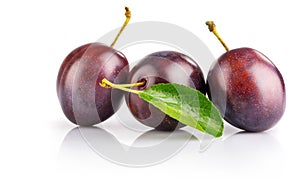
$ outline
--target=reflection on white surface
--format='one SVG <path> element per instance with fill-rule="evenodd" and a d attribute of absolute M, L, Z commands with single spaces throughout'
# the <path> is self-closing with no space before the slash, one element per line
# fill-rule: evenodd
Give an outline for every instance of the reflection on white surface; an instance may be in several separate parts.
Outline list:
<path fill-rule="evenodd" d="M 60 149 L 59 158 L 61 164 L 96 165 L 101 162 L 99 166 L 105 161 L 125 166 L 137 167 L 154 165 L 174 159 L 178 161 L 184 160 L 186 162 L 200 167 L 205 171 L 209 170 L 222 175 L 225 170 L 229 173 L 235 174 L 263 176 L 264 172 L 274 169 L 278 169 L 278 175 L 280 175 L 280 168 L 284 159 L 282 150 L 280 145 L 274 137 L 268 133 L 250 133 L 240 132 L 226 125 L 222 139 L 215 139 L 198 131 L 194 131 L 192 128 L 186 127 L 181 130 L 172 133 L 155 131 L 153 130 L 142 133 L 133 135 L 127 134 L 128 138 L 131 138 L 132 143 L 127 144 L 118 139 L 116 133 L 111 129 L 118 130 L 111 123 L 109 131 L 105 126 L 100 126 L 103 128 L 93 127 L 75 127 L 66 135 Z M 126 136 L 126 131 L 124 130 L 122 135 Z"/>
<path fill-rule="evenodd" d="M 214 170 L 216 172 L 222 173 L 226 170 L 226 175 L 230 174 L 235 175 L 240 175 L 247 178 L 251 179 L 266 178 L 267 172 L 273 172 L 271 176 L 281 176 L 284 162 L 284 158 L 281 146 L 275 138 L 271 135 L 267 133 L 252 133 L 240 132 L 235 134 L 223 141 L 218 141 L 209 149 L 204 153 L 201 154 L 202 161 L 205 165 L 204 166 Z"/>
<path fill-rule="evenodd" d="M 156 164 L 165 161 L 178 153 L 191 140 L 197 140 L 192 134 L 186 131 L 182 130 L 171 132 L 150 131 L 143 133 L 135 139 L 131 146 L 121 142 L 115 136 L 103 128 L 93 127 L 76 127 L 69 132 L 66 136 L 61 147 L 61 155 L 68 159 L 76 154 L 82 156 L 79 158 L 84 158 L 84 153 L 81 155 L 82 151 L 96 153 L 100 157 L 120 165 L 131 166 L 147 166 Z"/>

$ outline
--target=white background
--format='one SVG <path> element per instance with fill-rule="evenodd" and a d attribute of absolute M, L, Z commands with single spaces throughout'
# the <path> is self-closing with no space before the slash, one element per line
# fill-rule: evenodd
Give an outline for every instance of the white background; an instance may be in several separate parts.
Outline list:
<path fill-rule="evenodd" d="M 1 51 L 0 84 L 1 88 L 0 105 L 1 126 L 0 133 L 0 185 L 102 185 L 107 184 L 152 185 L 156 184 L 175 185 L 199 184 L 204 185 L 229 185 L 278 184 L 299 183 L 298 173 L 300 164 L 299 141 L 298 135 L 300 130 L 298 109 L 299 101 L 299 38 L 300 28 L 298 19 L 300 15 L 297 1 L 288 0 L 282 1 L 260 1 L 256 0 L 246 1 L 231 0 L 221 1 L 212 0 L 208 1 L 166 1 L 158 0 L 146 1 L 130 0 L 102 1 L 98 0 L 72 1 L 37 1 L 33 0 L 15 1 L 0 1 L 0 47 Z M 71 50 L 83 44 L 94 41 L 111 30 L 121 26 L 124 20 L 123 5 L 129 6 L 133 12 L 131 22 L 148 21 L 162 21 L 176 24 L 189 30 L 198 36 L 210 49 L 216 58 L 225 51 L 204 24 L 206 20 L 214 20 L 220 33 L 231 49 L 244 46 L 255 48 L 261 51 L 271 59 L 280 70 L 285 80 L 287 92 L 287 105 L 285 114 L 276 127 L 264 134 L 243 135 L 217 141 L 204 152 L 200 152 L 197 142 L 190 143 L 177 155 L 161 164 L 142 168 L 124 167 L 107 161 L 86 148 L 74 152 L 74 158 L 69 151 L 70 158 L 67 163 L 61 160 L 62 146 L 65 137 L 74 126 L 66 120 L 61 110 L 57 99 L 55 86 L 57 73 L 63 59 Z"/>

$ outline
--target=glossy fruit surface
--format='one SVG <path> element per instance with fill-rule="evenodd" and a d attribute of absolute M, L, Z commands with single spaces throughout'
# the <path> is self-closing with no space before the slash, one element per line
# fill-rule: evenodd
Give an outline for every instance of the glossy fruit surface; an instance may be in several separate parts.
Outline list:
<path fill-rule="evenodd" d="M 128 83 L 132 83 L 141 82 L 145 82 L 145 86 L 135 87 L 132 89 L 139 90 L 144 90 L 151 86 L 155 84 L 162 83 L 174 83 L 186 85 L 201 91 L 204 95 L 206 92 L 205 85 L 205 81 L 201 70 L 197 63 L 189 57 L 181 53 L 173 51 L 163 51 L 159 52 L 153 53 L 145 57 L 134 66 L 134 68 L 130 71 Z M 136 119 L 142 123 L 146 125 L 154 128 L 158 130 L 167 131 L 172 131 L 180 127 L 185 126 L 174 119 L 168 116 L 164 113 L 140 98 L 138 97 L 140 96 L 130 93 L 126 95 L 126 102 L 131 112 Z"/>
<path fill-rule="evenodd" d="M 72 122 L 79 125 L 92 125 L 97 124 L 107 119 L 114 114 L 114 112 L 118 109 L 123 94 L 118 90 L 107 89 L 102 87 L 97 84 L 104 78 L 116 83 L 125 83 L 129 72 L 128 61 L 124 55 L 110 47 L 100 43 L 91 43 L 79 47 L 71 52 L 65 59 L 61 65 L 57 79 L 57 94 L 63 111 L 67 118 Z"/>
<path fill-rule="evenodd" d="M 220 57 L 211 68 L 208 74 L 207 80 L 208 90 L 208 96 L 224 116 L 224 119 L 234 126 L 247 131 L 258 132 L 269 129 L 275 125 L 283 115 L 285 109 L 286 99 L 285 85 L 282 75 L 273 63 L 264 55 L 256 50 L 249 48 L 238 48 L 227 52 Z"/>

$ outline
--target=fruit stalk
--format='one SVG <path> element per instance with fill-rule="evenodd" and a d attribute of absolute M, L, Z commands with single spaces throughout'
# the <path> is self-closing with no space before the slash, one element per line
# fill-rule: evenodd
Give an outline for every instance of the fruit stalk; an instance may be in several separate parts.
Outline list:
<path fill-rule="evenodd" d="M 115 84 L 109 81 L 105 78 L 103 78 L 101 83 L 99 83 L 100 86 L 106 88 L 113 88 L 118 89 L 123 91 L 132 93 L 137 94 L 139 94 L 144 91 L 141 91 L 135 90 L 127 88 L 127 87 L 140 86 L 144 84 L 144 82 L 140 82 L 132 84 Z"/>
<path fill-rule="evenodd" d="M 118 39 L 125 28 L 129 22 L 131 17 L 131 12 L 128 7 L 125 6 L 125 11 L 126 11 L 125 13 L 126 19 L 123 24 L 117 35 L 114 40 L 110 46 L 112 48 L 113 48 Z"/>
<path fill-rule="evenodd" d="M 118 84 L 118 86 L 126 88 L 135 87 L 144 86 L 146 82 L 144 81 L 140 81 L 142 82 L 138 82 L 130 84 Z"/>
<path fill-rule="evenodd" d="M 210 32 L 214 32 L 213 33 L 221 43 L 227 52 L 229 51 L 229 48 L 228 47 L 218 33 L 216 29 L 216 26 L 214 22 L 212 21 L 206 21 L 206 25 L 208 26 Z"/>

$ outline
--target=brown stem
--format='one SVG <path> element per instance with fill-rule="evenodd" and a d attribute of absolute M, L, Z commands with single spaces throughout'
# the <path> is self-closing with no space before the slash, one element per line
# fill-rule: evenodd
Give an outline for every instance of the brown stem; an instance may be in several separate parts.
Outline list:
<path fill-rule="evenodd" d="M 206 25 L 207 25 L 210 32 L 214 32 L 213 33 L 221 43 L 227 52 L 228 50 L 229 52 L 229 49 L 225 43 L 219 35 L 216 29 L 216 26 L 213 21 L 206 21 Z"/>
<path fill-rule="evenodd" d="M 125 28 L 129 22 L 131 17 L 131 12 L 128 7 L 125 7 L 125 11 L 126 11 L 125 13 L 126 19 L 123 24 L 117 35 L 114 40 L 110 46 L 112 48 L 113 48 L 118 39 Z"/>

